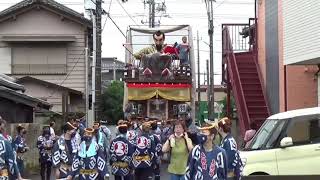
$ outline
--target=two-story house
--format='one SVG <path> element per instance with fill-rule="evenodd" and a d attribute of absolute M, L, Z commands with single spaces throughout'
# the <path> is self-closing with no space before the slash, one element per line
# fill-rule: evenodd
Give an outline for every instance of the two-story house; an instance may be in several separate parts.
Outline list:
<path fill-rule="evenodd" d="M 53 0 L 24 0 L 19 3 L 12 6 L 0 12 L 0 72 L 10 75 L 19 79 L 18 82 L 24 85 L 27 94 L 45 100 L 53 105 L 52 111 L 62 114 L 72 112 L 84 111 L 85 107 L 85 95 L 86 90 L 85 81 L 86 67 L 85 58 L 85 48 L 91 49 L 90 45 L 92 28 L 92 22 L 79 13 Z"/>

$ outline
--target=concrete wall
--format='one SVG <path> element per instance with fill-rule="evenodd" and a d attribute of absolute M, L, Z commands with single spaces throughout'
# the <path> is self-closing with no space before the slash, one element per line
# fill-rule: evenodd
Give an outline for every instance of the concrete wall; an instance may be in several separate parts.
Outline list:
<path fill-rule="evenodd" d="M 52 12 L 42 9 L 33 9 L 16 17 L 16 20 L 8 20 L 0 24 L 0 47 L 11 47 L 11 45 L 3 42 L 1 42 L 1 36 L 6 35 L 44 35 L 42 36 L 50 35 L 48 36 L 57 35 L 67 35 L 76 37 L 76 42 L 67 43 L 67 74 L 73 69 L 73 70 L 63 84 L 60 84 L 65 77 L 65 75 L 34 75 L 33 77 L 71 88 L 80 91 L 85 92 L 85 59 L 84 50 L 86 46 L 86 28 L 83 26 L 73 21 L 69 20 L 65 18 L 61 20 L 61 16 Z"/>
<path fill-rule="evenodd" d="M 38 124 L 22 124 L 22 126 L 26 128 L 27 132 L 26 137 L 26 143 L 30 149 L 29 151 L 24 154 L 25 164 L 24 162 L 25 168 L 26 168 L 25 173 L 29 173 L 32 171 L 38 171 L 39 165 L 39 153 L 37 148 L 36 145 L 37 140 L 42 131 L 42 125 Z M 8 133 L 12 136 L 13 140 L 16 136 L 17 132 L 16 131 L 16 126 L 17 128 L 18 124 L 8 124 Z"/>

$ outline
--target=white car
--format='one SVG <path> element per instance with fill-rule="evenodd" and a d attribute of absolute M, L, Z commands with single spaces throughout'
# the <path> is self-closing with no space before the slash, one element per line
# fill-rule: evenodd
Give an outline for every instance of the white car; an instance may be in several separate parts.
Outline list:
<path fill-rule="evenodd" d="M 320 175 L 320 107 L 315 108 L 310 108 L 290 111 L 277 114 L 270 116 L 259 129 L 246 151 L 241 151 L 240 155 L 244 165 L 243 176 L 254 175 Z"/>

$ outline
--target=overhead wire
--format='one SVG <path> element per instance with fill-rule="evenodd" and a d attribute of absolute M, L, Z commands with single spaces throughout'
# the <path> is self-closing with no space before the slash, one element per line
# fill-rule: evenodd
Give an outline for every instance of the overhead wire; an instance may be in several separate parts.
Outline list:
<path fill-rule="evenodd" d="M 62 81 L 63 82 L 59 83 L 57 88 L 45 98 L 49 98 L 51 97 L 58 91 L 60 87 L 62 87 L 63 84 L 71 74 L 74 70 L 76 65 L 77 65 L 82 57 L 81 56 L 85 54 L 85 48 L 80 55 L 80 56 L 77 60 L 75 64 L 73 66 L 71 70 L 70 70 Z"/>
<path fill-rule="evenodd" d="M 111 14 L 110 13 L 112 2 L 112 0 L 110 0 L 109 8 L 107 14 Z M 103 32 L 104 29 L 108 18 L 106 17 L 102 30 Z"/>
<path fill-rule="evenodd" d="M 136 24 L 134 25 L 141 26 L 137 23 L 136 22 L 128 12 L 124 7 L 119 0 L 117 0 L 118 3 L 125 12 L 130 19 Z"/>

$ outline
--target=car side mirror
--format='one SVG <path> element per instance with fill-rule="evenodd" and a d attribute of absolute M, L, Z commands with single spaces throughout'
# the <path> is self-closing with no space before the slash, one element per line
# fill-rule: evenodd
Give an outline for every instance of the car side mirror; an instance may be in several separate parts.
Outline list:
<path fill-rule="evenodd" d="M 283 148 L 288 147 L 293 145 L 293 141 L 291 137 L 284 137 L 280 142 L 280 147 Z"/>

